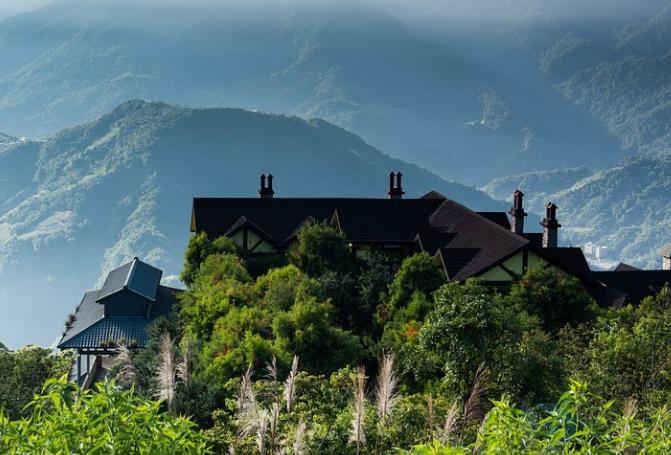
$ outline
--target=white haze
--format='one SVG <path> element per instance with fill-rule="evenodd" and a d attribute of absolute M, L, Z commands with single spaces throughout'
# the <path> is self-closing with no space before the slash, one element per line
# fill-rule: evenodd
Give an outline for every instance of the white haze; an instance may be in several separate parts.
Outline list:
<path fill-rule="evenodd" d="M 210 7 L 260 6 L 269 9 L 286 7 L 307 6 L 314 7 L 319 5 L 339 8 L 348 3 L 357 3 L 378 8 L 405 19 L 460 19 L 476 21 L 528 21 L 552 19 L 579 20 L 593 18 L 607 19 L 613 17 L 646 14 L 666 4 L 671 4 L 670 0 L 270 0 L 132 0 L 132 4 L 146 3 L 162 8 L 169 5 L 195 8 Z M 0 0 L 0 17 L 32 10 L 50 3 L 67 2 L 73 0 Z M 104 2 L 123 3 L 123 0 L 83 0 L 87 3 Z"/>

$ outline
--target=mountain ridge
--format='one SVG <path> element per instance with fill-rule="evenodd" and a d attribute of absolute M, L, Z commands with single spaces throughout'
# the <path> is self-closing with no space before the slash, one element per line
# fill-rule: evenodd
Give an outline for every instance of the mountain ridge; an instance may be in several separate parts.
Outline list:
<path fill-rule="evenodd" d="M 446 180 L 416 166 L 392 158 L 375 149 L 358 136 L 322 120 L 222 108 L 197 109 L 133 99 L 94 121 L 67 129 L 42 142 L 28 141 L 13 145 L 0 155 L 0 180 L 11 178 L 8 184 L 0 184 L 0 303 L 11 295 L 16 304 L 8 308 L 8 317 L 0 321 L 0 330 L 12 346 L 27 342 L 28 334 L 17 333 L 11 321 L 34 319 L 37 325 L 56 336 L 61 316 L 106 272 L 135 255 L 162 268 L 168 280 L 176 280 L 189 232 L 191 203 L 193 196 L 257 196 L 259 173 L 273 172 L 277 196 L 386 197 L 387 173 L 392 170 L 403 171 L 405 189 L 410 198 L 434 189 L 479 210 L 495 210 L 504 207 L 478 190 Z M 43 344 L 52 340 L 36 335 Z"/>

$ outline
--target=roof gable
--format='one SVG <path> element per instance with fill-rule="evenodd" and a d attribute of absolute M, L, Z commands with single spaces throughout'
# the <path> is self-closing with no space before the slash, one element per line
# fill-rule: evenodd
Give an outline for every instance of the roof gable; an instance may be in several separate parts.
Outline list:
<path fill-rule="evenodd" d="M 336 211 L 340 228 L 351 241 L 358 242 L 380 241 L 411 242 L 422 227 L 427 225 L 429 216 L 441 203 L 441 199 L 400 199 L 332 198 L 275 198 L 271 199 L 251 198 L 195 198 L 193 202 L 193 216 L 194 224 L 191 229 L 195 232 L 206 232 L 210 239 L 226 235 L 241 217 L 252 222 L 272 239 L 276 245 L 285 244 L 308 219 L 319 222 L 332 220 Z"/>
<path fill-rule="evenodd" d="M 155 301 L 158 288 L 162 275 L 162 271 L 141 261 L 136 257 L 132 261 L 117 268 L 111 271 L 106 278 L 105 282 L 98 295 L 97 301 L 99 302 L 116 293 L 127 290 L 136 294 L 150 301 Z"/>
<path fill-rule="evenodd" d="M 478 250 L 470 259 L 451 279 L 463 280 L 482 272 L 528 245 L 528 240 L 511 232 L 500 225 L 451 200 L 445 200 L 431 217 L 430 223 L 433 228 L 438 228 L 455 234 L 451 241 L 441 249 L 441 253 L 445 258 L 449 257 L 451 248 L 463 250 L 458 254 L 463 258 L 462 253 L 469 252 L 469 256 L 474 250 Z"/>

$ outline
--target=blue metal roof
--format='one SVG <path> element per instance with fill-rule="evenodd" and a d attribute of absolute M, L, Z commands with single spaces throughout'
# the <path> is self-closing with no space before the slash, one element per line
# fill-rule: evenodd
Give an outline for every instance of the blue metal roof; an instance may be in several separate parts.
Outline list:
<path fill-rule="evenodd" d="M 96 348 L 107 347 L 106 344 L 110 343 L 110 347 L 121 344 L 129 345 L 134 343 L 136 346 L 141 347 L 145 346 L 147 341 L 146 326 L 148 322 L 144 317 L 108 317 L 100 320 L 68 340 L 60 344 L 59 348 L 63 349 L 74 348 Z"/>
<path fill-rule="evenodd" d="M 83 349 L 107 347 L 108 341 L 117 345 L 134 342 L 139 348 L 146 344 L 146 326 L 159 316 L 169 314 L 177 300 L 178 290 L 159 285 L 162 271 L 135 258 L 132 261 L 113 270 L 109 273 L 102 288 L 98 291 L 86 292 L 74 314 L 74 319 L 63 335 L 58 347 L 62 349 L 75 348 Z M 147 300 L 148 317 L 136 316 L 105 316 L 105 298 L 123 291 L 128 291 L 141 296 Z"/>
<path fill-rule="evenodd" d="M 162 271 L 141 261 L 136 257 L 132 261 L 113 270 L 109 273 L 102 288 L 99 293 L 98 301 L 124 290 L 128 290 L 137 294 L 151 301 L 155 301 L 158 288 L 162 275 Z"/>
<path fill-rule="evenodd" d="M 148 318 L 135 316 L 104 316 L 104 304 L 95 301 L 96 291 L 86 293 L 75 314 L 76 319 L 71 328 L 66 331 L 58 346 L 61 349 L 85 349 L 109 347 L 107 343 L 111 342 L 115 345 L 134 343 L 137 347 L 144 347 L 147 341 L 146 328 L 152 321 L 161 316 L 168 315 L 177 302 L 179 290 L 159 285 L 156 302 L 151 304 L 151 312 Z"/>

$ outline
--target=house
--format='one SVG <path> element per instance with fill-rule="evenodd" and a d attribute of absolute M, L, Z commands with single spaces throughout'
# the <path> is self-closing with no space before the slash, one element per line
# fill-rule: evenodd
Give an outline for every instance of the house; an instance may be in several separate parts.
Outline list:
<path fill-rule="evenodd" d="M 591 271 L 581 248 L 561 247 L 558 242 L 560 224 L 557 218 L 557 205 L 550 203 L 546 204 L 541 233 L 526 232 L 524 228 L 526 213 L 523 204 L 523 192 L 515 191 L 510 212 L 476 212 L 432 190 L 419 198 L 403 198 L 402 173 L 390 173 L 386 198 L 275 198 L 272 175 L 260 177 L 259 198 L 194 198 L 191 217 L 191 233 L 205 232 L 211 240 L 223 235 L 231 238 L 249 260 L 269 258 L 283 254 L 295 244 L 299 230 L 304 224 L 316 221 L 329 223 L 345 235 L 354 254 L 361 256 L 372 249 L 390 251 L 403 256 L 422 251 L 434 256 L 441 266 L 447 280 L 456 281 L 478 278 L 494 286 L 508 286 L 532 269 L 554 267 L 580 279 L 589 293 L 602 305 L 608 306 L 639 302 L 641 298 L 657 291 L 667 282 L 671 283 L 671 270 L 644 271 L 626 267 L 610 272 Z"/>
<path fill-rule="evenodd" d="M 86 292 L 77 308 L 67 321 L 65 330 L 58 344 L 58 348 L 62 350 L 70 349 L 78 352 L 71 376 L 81 385 L 89 384 L 104 372 L 107 367 L 110 356 L 114 354 L 119 346 L 124 345 L 132 349 L 144 347 L 148 340 L 146 328 L 157 317 L 169 314 L 178 299 L 179 290 L 160 285 L 162 271 L 136 258 L 108 273 L 101 289 Z"/>

